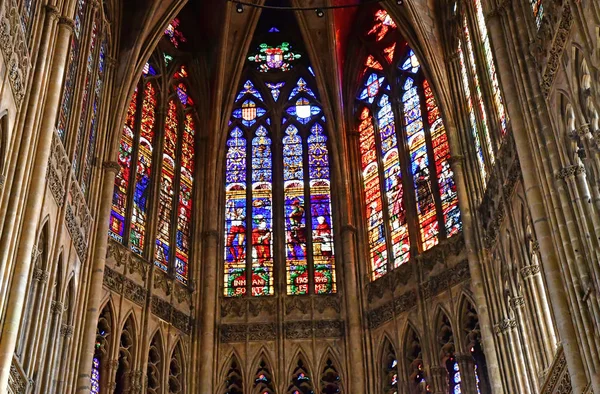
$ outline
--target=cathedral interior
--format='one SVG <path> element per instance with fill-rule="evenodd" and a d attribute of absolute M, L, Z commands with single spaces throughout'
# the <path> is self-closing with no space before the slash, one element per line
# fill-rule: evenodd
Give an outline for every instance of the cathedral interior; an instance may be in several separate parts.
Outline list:
<path fill-rule="evenodd" d="M 0 393 L 305 394 L 600 394 L 600 0 L 0 0 Z"/>

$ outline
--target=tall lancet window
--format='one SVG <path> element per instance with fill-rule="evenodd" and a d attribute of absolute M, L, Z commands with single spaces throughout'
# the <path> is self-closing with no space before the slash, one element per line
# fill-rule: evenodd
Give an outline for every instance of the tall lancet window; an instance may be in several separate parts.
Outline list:
<path fill-rule="evenodd" d="M 116 241 L 128 246 L 133 252 L 152 261 L 162 270 L 171 274 L 183 284 L 189 281 L 189 265 L 191 249 L 192 215 L 192 198 L 194 191 L 196 117 L 193 101 L 189 94 L 189 68 L 158 52 L 145 66 L 141 78 L 134 91 L 128 108 L 120 143 L 118 161 L 121 167 L 116 177 L 109 231 L 109 235 Z M 151 227 L 150 217 L 156 217 L 156 228 Z"/>
<path fill-rule="evenodd" d="M 430 249 L 441 241 L 460 232 L 461 222 L 455 183 L 449 161 L 449 144 L 439 108 L 431 86 L 424 73 L 416 55 L 399 33 L 393 19 L 383 10 L 377 10 L 363 38 L 366 54 L 362 71 L 362 84 L 357 97 L 357 123 L 364 195 L 366 226 L 367 226 L 372 279 L 376 279 L 404 263 L 416 254 Z"/>
<path fill-rule="evenodd" d="M 230 297 L 247 295 L 268 296 L 275 294 L 275 277 L 285 277 L 287 295 L 335 293 L 336 289 L 330 173 L 330 161 L 327 125 L 316 89 L 316 80 L 303 50 L 290 42 L 295 37 L 300 37 L 300 33 L 290 34 L 288 23 L 285 31 L 259 22 L 258 32 L 266 32 L 253 42 L 246 64 L 241 87 L 235 98 L 226 147 L 225 204 L 224 296 Z"/>
<path fill-rule="evenodd" d="M 471 132 L 473 138 L 472 143 L 474 148 L 482 185 L 485 186 L 501 142 L 507 131 L 509 118 L 505 108 L 504 101 L 496 70 L 495 61 L 483 12 L 481 0 L 465 0 L 460 5 L 466 11 L 458 14 L 456 22 L 460 24 L 462 34 L 457 43 L 457 51 L 460 62 L 463 93 L 466 101 Z"/>
<path fill-rule="evenodd" d="M 530 0 L 532 10 L 534 19 L 535 19 L 536 26 L 539 30 L 539 28 L 544 15 L 544 11 L 543 4 L 542 0 Z"/>

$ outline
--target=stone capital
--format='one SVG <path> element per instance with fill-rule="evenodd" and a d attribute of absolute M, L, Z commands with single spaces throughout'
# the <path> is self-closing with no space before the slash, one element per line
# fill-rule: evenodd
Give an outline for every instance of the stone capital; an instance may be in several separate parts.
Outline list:
<path fill-rule="evenodd" d="M 512 308 L 515 309 L 523 307 L 525 303 L 524 298 L 523 296 L 519 296 L 511 298 L 509 302 Z"/>
<path fill-rule="evenodd" d="M 532 265 L 526 266 L 521 269 L 521 274 L 523 278 L 524 279 L 528 279 L 527 278 L 537 274 L 540 272 L 540 268 L 538 264 L 534 264 Z"/>
<path fill-rule="evenodd" d="M 52 314 L 56 314 L 54 315 L 61 314 L 64 310 L 64 305 L 62 302 L 58 301 L 52 301 L 51 306 L 51 310 Z"/>
<path fill-rule="evenodd" d="M 75 27 L 75 23 L 73 19 L 64 16 L 60 16 L 62 17 L 59 17 L 59 25 L 63 26 L 71 30 L 71 32 L 73 32 Z"/>
<path fill-rule="evenodd" d="M 107 161 L 102 164 L 103 169 L 104 169 L 108 172 L 114 172 L 115 174 L 119 172 L 121 170 L 121 166 L 115 161 Z"/>
<path fill-rule="evenodd" d="M 59 17 L 59 12 L 58 8 L 52 5 L 48 4 L 45 6 L 45 10 L 49 17 L 54 19 Z"/>
<path fill-rule="evenodd" d="M 496 334 L 501 335 L 507 332 L 516 328 L 517 324 L 516 320 L 509 318 L 503 318 L 494 326 Z"/>
<path fill-rule="evenodd" d="M 43 270 L 39 268 L 36 268 L 34 271 L 33 276 L 33 280 L 37 281 L 41 283 L 46 283 L 48 279 L 49 275 L 48 271 Z"/>
<path fill-rule="evenodd" d="M 71 325 L 63 324 L 61 327 L 60 333 L 62 337 L 67 338 L 68 338 L 72 337 L 74 329 L 75 328 Z"/>

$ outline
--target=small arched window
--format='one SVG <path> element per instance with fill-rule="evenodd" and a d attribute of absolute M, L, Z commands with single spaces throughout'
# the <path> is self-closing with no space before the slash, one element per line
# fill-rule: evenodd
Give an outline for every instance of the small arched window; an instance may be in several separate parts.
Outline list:
<path fill-rule="evenodd" d="M 194 189 L 196 122 L 194 103 L 189 94 L 189 78 L 187 66 L 163 61 L 162 54 L 146 64 L 141 78 L 133 93 L 120 141 L 118 161 L 121 168 L 116 176 L 109 230 L 109 235 L 118 242 L 128 246 L 134 253 L 152 260 L 161 270 L 171 273 L 182 283 L 187 283 L 189 279 L 190 248 L 192 228 L 192 198 Z M 151 216 L 158 217 L 156 228 L 149 228 Z M 153 192 L 153 185 L 158 184 L 157 192 Z M 162 112 L 164 119 L 158 117 Z"/>
<path fill-rule="evenodd" d="M 541 0 L 530 0 L 530 2 L 535 22 L 538 29 L 541 25 L 542 20 L 544 15 L 543 1 Z"/>
<path fill-rule="evenodd" d="M 288 295 L 335 293 L 336 289 L 330 173 L 330 162 L 327 126 L 316 88 L 315 76 L 303 52 L 287 41 L 301 34 L 288 32 L 296 22 L 289 21 L 284 32 L 275 27 L 264 28 L 259 21 L 258 31 L 267 33 L 254 40 L 255 44 L 246 64 L 242 86 L 235 98 L 226 147 L 225 206 L 224 296 L 230 297 L 248 294 L 255 296 L 269 296 L 274 294 L 275 271 L 284 266 Z M 273 231 L 277 227 L 284 230 L 282 236 Z"/>
<path fill-rule="evenodd" d="M 359 143 L 372 276 L 373 281 L 407 261 L 416 254 L 430 249 L 441 241 L 458 233 L 462 229 L 454 176 L 449 161 L 450 157 L 448 140 L 439 108 L 431 85 L 425 76 L 417 56 L 397 30 L 396 25 L 386 11 L 380 9 L 376 11 L 363 40 L 366 52 L 362 81 L 357 97 Z"/>

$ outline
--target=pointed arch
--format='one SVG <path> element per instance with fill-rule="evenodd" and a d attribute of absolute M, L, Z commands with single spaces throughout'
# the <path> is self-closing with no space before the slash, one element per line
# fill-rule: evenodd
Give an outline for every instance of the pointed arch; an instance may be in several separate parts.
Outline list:
<path fill-rule="evenodd" d="M 186 382 L 185 359 L 181 340 L 179 340 L 173 350 L 170 360 L 169 366 L 168 387 L 169 393 L 176 394 L 185 393 L 186 387 Z"/>
<path fill-rule="evenodd" d="M 263 10 L 243 73 L 243 82 L 235 96 L 226 143 L 225 172 L 224 296 L 231 297 L 248 295 L 255 296 L 270 296 L 274 294 L 274 271 L 285 266 L 288 295 L 336 293 L 336 285 L 330 169 L 330 145 L 327 133 L 328 126 L 322 107 L 314 73 L 300 43 L 293 41 L 300 36 L 294 19 L 280 21 L 276 29 L 271 29 L 273 20 L 268 18 L 269 11 Z M 285 249 L 285 259 L 276 257 L 272 252 L 278 249 Z M 272 230 L 281 225 L 285 231 L 282 236 L 275 235 Z"/>
<path fill-rule="evenodd" d="M 274 379 L 272 365 L 269 360 L 268 354 L 264 348 L 259 351 L 259 353 L 254 364 L 254 368 L 250 371 L 254 371 L 253 379 L 251 383 L 252 393 L 261 394 L 275 394 L 277 385 Z"/>
<path fill-rule="evenodd" d="M 396 394 L 399 390 L 399 364 L 396 350 L 392 342 L 386 334 L 384 337 L 381 348 L 380 367 L 380 375 L 381 377 L 380 386 L 384 394 Z"/>
<path fill-rule="evenodd" d="M 356 96 L 356 122 L 359 136 L 358 145 L 362 176 L 364 218 L 366 222 L 371 268 L 371 279 L 375 280 L 408 261 L 412 257 L 433 247 L 443 240 L 461 232 L 461 222 L 456 189 L 449 161 L 449 145 L 443 120 L 434 93 L 416 53 L 401 34 L 395 23 L 385 10 L 375 8 L 364 14 L 369 17 L 368 25 L 357 39 L 363 46 L 362 71 L 359 76 L 360 83 Z"/>
<path fill-rule="evenodd" d="M 91 393 L 96 394 L 100 393 L 102 387 L 107 387 L 110 379 L 109 373 L 110 369 L 109 362 L 111 359 L 111 341 L 116 340 L 114 331 L 116 326 L 115 317 L 112 301 L 109 299 L 102 308 L 98 320 L 96 334 L 96 339 L 94 347 L 94 354 L 92 360 L 92 368 L 90 378 Z"/>
<path fill-rule="evenodd" d="M 291 374 L 290 382 L 286 392 L 288 394 L 313 394 L 315 386 L 312 379 L 312 375 L 310 369 L 307 359 L 303 351 L 299 349 L 294 357 L 291 365 L 290 366 Z"/>
<path fill-rule="evenodd" d="M 226 369 L 224 394 L 244 394 L 244 386 L 243 381 L 244 381 L 240 362 L 238 357 L 233 351 L 229 359 L 230 360 L 226 365 Z"/>
<path fill-rule="evenodd" d="M 406 361 L 408 382 L 410 393 L 418 394 L 422 392 L 422 389 L 427 389 L 427 383 L 423 361 L 421 338 L 415 326 L 410 322 L 408 322 L 404 335 L 404 354 Z"/>
<path fill-rule="evenodd" d="M 449 392 L 454 393 L 461 392 L 461 381 L 459 365 L 455 356 L 455 336 L 450 316 L 442 305 L 438 304 L 434 321 L 434 337 L 436 341 L 434 349 L 438 351 L 439 360 L 438 358 L 439 365 L 443 366 L 446 370 L 448 378 L 447 381 Z"/>
<path fill-rule="evenodd" d="M 131 375 L 135 363 L 136 349 L 137 345 L 136 324 L 134 317 L 134 313 L 130 312 L 124 324 L 120 334 L 118 354 L 118 364 L 116 372 L 115 381 L 116 386 L 115 390 L 118 392 L 125 392 L 131 388 Z"/>
<path fill-rule="evenodd" d="M 343 379 L 340 372 L 341 366 L 337 358 L 334 354 L 333 350 L 330 348 L 325 351 L 320 364 L 321 366 L 318 371 L 320 372 L 320 394 L 335 394 L 343 392 Z"/>
<path fill-rule="evenodd" d="M 152 337 L 148 352 L 148 362 L 146 370 L 147 382 L 147 387 L 148 393 L 154 394 L 158 394 L 162 393 L 162 388 L 164 383 L 163 374 L 163 365 L 165 361 L 162 334 L 161 330 L 157 329 Z"/>

